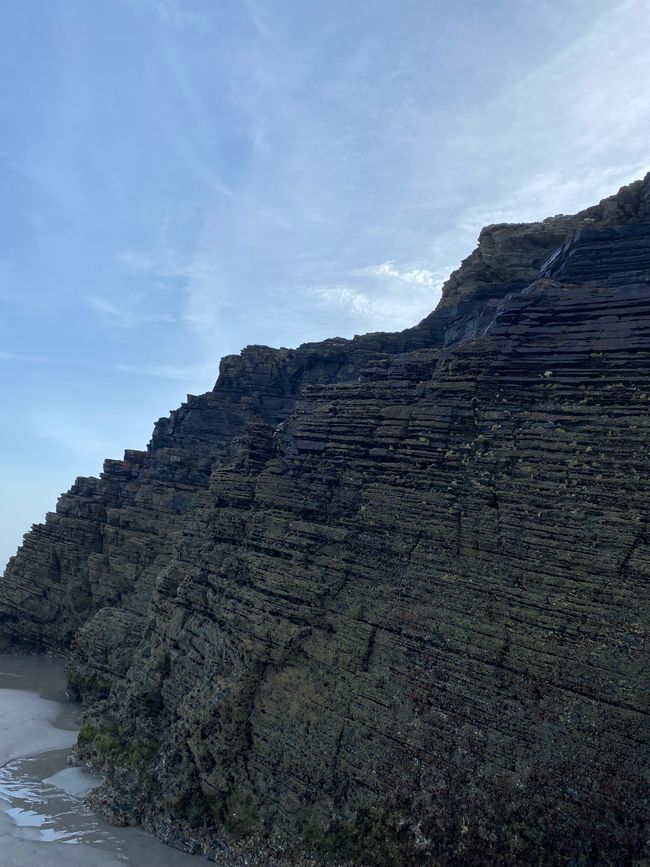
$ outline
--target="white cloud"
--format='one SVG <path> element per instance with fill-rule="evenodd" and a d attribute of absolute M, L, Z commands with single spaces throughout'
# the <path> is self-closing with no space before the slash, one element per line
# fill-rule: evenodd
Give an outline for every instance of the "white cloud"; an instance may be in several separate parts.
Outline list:
<path fill-rule="evenodd" d="M 349 275 L 350 281 L 356 281 L 359 285 L 316 286 L 310 292 L 320 305 L 344 310 L 356 319 L 359 326 L 371 330 L 377 326 L 387 330 L 399 330 L 413 325 L 431 311 L 437 304 L 444 281 L 449 275 L 451 268 L 443 268 L 435 271 L 427 268 L 399 267 L 392 260 L 356 269 Z"/>
<path fill-rule="evenodd" d="M 320 300 L 323 304 L 336 307 L 343 308 L 357 315 L 365 317 L 373 314 L 373 301 L 368 295 L 358 290 L 353 289 L 348 286 L 334 286 L 330 287 L 317 287 L 312 290 L 314 296 Z"/>
<path fill-rule="evenodd" d="M 395 280 L 403 284 L 421 287 L 428 287 L 439 286 L 440 274 L 425 268 L 419 268 L 400 271 L 391 260 L 377 265 L 368 266 L 362 269 L 359 269 L 358 273 L 371 275 Z"/>

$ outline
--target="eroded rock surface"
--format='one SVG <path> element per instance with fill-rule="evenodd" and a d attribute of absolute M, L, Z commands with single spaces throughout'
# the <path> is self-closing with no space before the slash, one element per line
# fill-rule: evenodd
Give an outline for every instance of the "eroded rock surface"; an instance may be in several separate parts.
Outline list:
<path fill-rule="evenodd" d="M 79 479 L 43 525 L 34 527 L 1 580 L 0 629 L 4 643 L 68 651 L 72 659 L 70 682 L 87 703 L 79 751 L 104 767 L 108 779 L 96 802 L 115 821 L 142 822 L 172 843 L 234 861 L 245 851 L 260 864 L 289 863 L 300 857 L 359 864 L 640 865 L 647 837 L 648 629 L 650 409 L 650 177 L 577 216 L 483 229 L 477 249 L 449 279 L 437 310 L 411 330 L 277 350 L 254 346 L 223 360 L 216 387 L 158 422 L 147 452 L 127 452 L 123 461 L 107 461 L 101 479 Z"/>

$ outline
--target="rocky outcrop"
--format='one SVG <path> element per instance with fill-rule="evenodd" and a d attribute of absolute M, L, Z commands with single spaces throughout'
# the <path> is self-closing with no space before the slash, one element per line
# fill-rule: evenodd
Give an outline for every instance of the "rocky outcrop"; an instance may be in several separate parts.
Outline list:
<path fill-rule="evenodd" d="M 303 857 L 359 864 L 641 864 L 647 835 L 647 667 L 650 434 L 650 186 L 649 177 L 577 216 L 482 230 L 478 248 L 449 279 L 437 310 L 411 330 L 276 350 L 255 346 L 223 361 L 215 388 L 158 422 L 147 452 L 127 452 L 123 461 L 107 461 L 101 479 L 79 479 L 44 524 L 34 528 L 3 576 L 0 627 L 5 644 L 65 650 L 71 654 L 70 682 L 88 705 L 78 749 L 103 767 L 108 779 L 96 802 L 115 821 L 142 822 L 173 843 L 235 862 L 241 852 L 265 865 Z"/>

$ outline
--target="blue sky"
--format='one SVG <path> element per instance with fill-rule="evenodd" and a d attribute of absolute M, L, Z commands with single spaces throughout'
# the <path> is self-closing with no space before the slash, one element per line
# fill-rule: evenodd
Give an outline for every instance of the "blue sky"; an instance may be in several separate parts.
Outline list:
<path fill-rule="evenodd" d="M 434 308 L 442 280 L 474 246 L 479 227 L 489 222 L 531 220 L 589 205 L 650 169 L 650 51 L 650 18 L 646 0 L 227 0 L 30 0 L 4 4 L 0 40 L 0 394 L 4 414 L 0 432 L 0 569 L 32 522 L 39 521 L 77 475 L 98 474 L 103 458 L 146 445 L 154 420 L 215 381 L 219 358 L 249 343 L 291 345 L 328 336 L 404 328 Z"/>

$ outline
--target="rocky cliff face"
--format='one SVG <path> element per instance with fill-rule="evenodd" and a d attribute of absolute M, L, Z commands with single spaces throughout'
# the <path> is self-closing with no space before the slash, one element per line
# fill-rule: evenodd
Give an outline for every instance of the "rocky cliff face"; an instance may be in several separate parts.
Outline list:
<path fill-rule="evenodd" d="M 104 767 L 108 781 L 96 801 L 115 821 L 142 822 L 176 844 L 232 862 L 245 855 L 262 864 L 296 863 L 298 858 L 360 864 L 641 864 L 647 833 L 647 650 L 650 499 L 650 176 L 579 215 L 525 225 L 487 227 L 476 250 L 447 282 L 439 307 L 419 325 L 399 334 L 376 334 L 279 350 L 253 346 L 223 361 L 216 387 L 158 422 L 147 452 L 127 452 L 123 461 L 107 461 L 101 479 L 79 479 L 43 525 L 34 527 L 2 578 L 0 633 L 5 644 L 67 651 L 71 656 L 70 683 L 87 704 L 79 751 Z"/>

